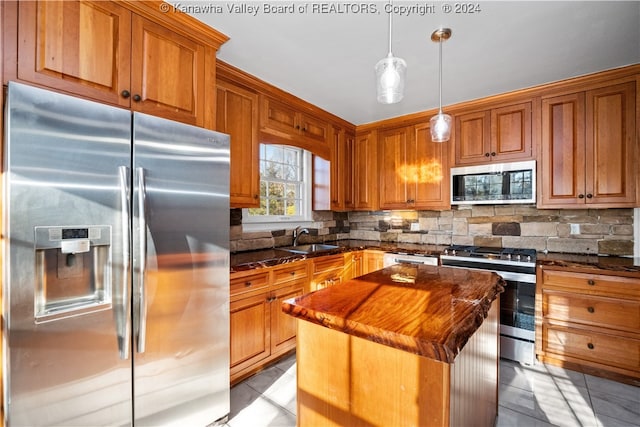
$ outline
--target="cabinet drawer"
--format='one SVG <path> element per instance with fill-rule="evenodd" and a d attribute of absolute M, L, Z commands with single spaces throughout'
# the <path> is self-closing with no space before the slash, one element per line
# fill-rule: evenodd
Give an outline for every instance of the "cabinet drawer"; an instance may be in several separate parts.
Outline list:
<path fill-rule="evenodd" d="M 640 340 L 619 337 L 591 332 L 579 329 L 562 328 L 545 325 L 543 329 L 543 351 L 598 363 L 618 368 L 640 371 Z"/>
<path fill-rule="evenodd" d="M 313 275 L 329 270 L 340 269 L 344 268 L 344 258 L 343 254 L 337 254 L 339 255 L 327 256 L 319 258 L 313 260 Z"/>
<path fill-rule="evenodd" d="M 593 296 L 584 296 L 562 292 L 543 291 L 543 315 L 548 318 L 581 323 L 614 329 L 627 330 L 633 332 L 640 333 L 640 302 L 634 301 Z"/>
<path fill-rule="evenodd" d="M 273 284 L 278 285 L 292 280 L 296 280 L 308 277 L 308 266 L 307 262 L 295 262 L 297 263 L 288 264 L 282 267 L 277 267 L 272 270 L 273 278 Z"/>
<path fill-rule="evenodd" d="M 230 279 L 230 294 L 233 295 L 265 289 L 269 286 L 269 279 L 268 270 L 263 272 L 235 277 L 232 275 Z"/>
<path fill-rule="evenodd" d="M 628 277 L 571 272 L 567 271 L 550 270 L 542 269 L 542 283 L 545 288 L 551 286 L 571 289 L 581 293 L 590 294 L 597 294 L 607 296 L 621 296 L 626 299 L 631 298 L 640 299 L 640 279 Z"/>

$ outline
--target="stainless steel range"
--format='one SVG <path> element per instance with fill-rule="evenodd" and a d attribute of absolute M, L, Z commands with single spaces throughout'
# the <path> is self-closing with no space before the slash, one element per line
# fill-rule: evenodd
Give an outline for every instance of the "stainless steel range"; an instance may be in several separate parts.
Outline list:
<path fill-rule="evenodd" d="M 440 257 L 442 265 L 446 266 L 496 271 L 506 282 L 505 292 L 500 295 L 500 340 L 501 344 L 500 357 L 528 364 L 533 364 L 535 360 L 535 297 L 536 277 L 535 273 L 536 259 L 536 251 L 531 249 L 501 248 L 453 245 L 444 250 Z"/>

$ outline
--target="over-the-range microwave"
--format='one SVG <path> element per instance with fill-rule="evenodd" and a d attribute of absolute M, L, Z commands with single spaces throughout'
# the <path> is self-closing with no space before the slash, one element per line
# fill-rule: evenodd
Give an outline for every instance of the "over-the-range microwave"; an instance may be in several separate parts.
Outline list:
<path fill-rule="evenodd" d="M 451 168 L 451 205 L 472 204 L 521 204 L 536 203 L 536 164 L 535 160 L 528 161 L 505 163 L 500 163 L 472 166 Z"/>

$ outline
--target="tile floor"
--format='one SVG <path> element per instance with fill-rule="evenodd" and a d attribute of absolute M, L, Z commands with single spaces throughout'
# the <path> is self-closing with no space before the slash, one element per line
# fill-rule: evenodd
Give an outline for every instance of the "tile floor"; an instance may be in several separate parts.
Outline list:
<path fill-rule="evenodd" d="M 572 426 L 587 427 L 640 427 L 640 388 L 548 365 L 527 366 L 501 359 L 500 368 L 499 413 L 496 427 L 516 427 Z M 227 427 L 296 426 L 296 381 L 295 354 L 238 384 L 231 389 L 231 413 Z"/>

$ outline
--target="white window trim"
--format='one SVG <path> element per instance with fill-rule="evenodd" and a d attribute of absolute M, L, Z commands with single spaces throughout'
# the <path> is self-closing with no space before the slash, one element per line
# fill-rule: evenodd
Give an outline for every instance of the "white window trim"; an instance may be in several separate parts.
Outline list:
<path fill-rule="evenodd" d="M 258 216 L 249 216 L 247 207 L 242 209 L 242 219 L 243 231 L 262 231 L 283 228 L 294 228 L 298 226 L 309 226 L 313 223 L 312 216 L 312 153 L 307 150 L 303 150 L 303 158 L 302 162 L 304 182 L 302 200 L 302 215 L 288 217 L 284 216 L 278 217 L 270 216 L 265 218 Z"/>

